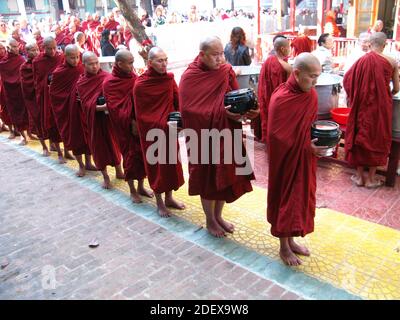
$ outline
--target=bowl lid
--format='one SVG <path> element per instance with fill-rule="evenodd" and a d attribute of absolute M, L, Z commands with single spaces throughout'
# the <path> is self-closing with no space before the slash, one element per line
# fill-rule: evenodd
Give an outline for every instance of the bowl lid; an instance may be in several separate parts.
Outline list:
<path fill-rule="evenodd" d="M 241 88 L 243 89 L 239 89 L 231 91 L 225 94 L 226 97 L 231 97 L 238 96 L 251 92 L 255 91 L 254 90 L 250 88 Z"/>

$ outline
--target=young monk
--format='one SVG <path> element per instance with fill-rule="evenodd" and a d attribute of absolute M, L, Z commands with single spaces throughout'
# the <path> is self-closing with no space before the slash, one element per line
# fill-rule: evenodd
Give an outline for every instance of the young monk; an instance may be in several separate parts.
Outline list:
<path fill-rule="evenodd" d="M 9 50 L 7 56 L 0 61 L 0 74 L 2 81 L 5 98 L 5 103 L 12 122 L 16 130 L 21 136 L 21 140 L 20 145 L 24 145 L 27 144 L 27 139 L 25 131 L 28 129 L 29 124 L 28 115 L 22 95 L 21 86 L 21 82 L 19 70 L 21 66 L 26 60 L 20 55 L 18 42 L 14 39 L 10 39 L 8 43 L 8 48 Z"/>
<path fill-rule="evenodd" d="M 54 71 L 49 91 L 52 109 L 53 109 L 55 120 L 65 148 L 72 151 L 79 165 L 78 172 L 75 174 L 79 177 L 83 177 L 86 173 L 86 169 L 91 170 L 96 170 L 91 161 L 91 157 L 89 147 L 85 139 L 83 128 L 84 126 L 83 121 L 85 120 L 80 103 L 77 99 L 77 91 L 76 84 L 84 69 L 80 61 L 80 53 L 77 45 L 67 45 L 65 49 L 65 62 L 57 67 Z M 85 165 L 83 162 L 82 155 L 85 155 Z"/>
<path fill-rule="evenodd" d="M 103 82 L 109 75 L 100 68 L 98 57 L 92 52 L 85 52 L 82 59 L 85 71 L 78 81 L 77 86 L 78 93 L 85 116 L 87 127 L 86 135 L 88 143 L 96 168 L 102 172 L 104 181 L 102 187 L 109 190 L 112 186 L 107 170 L 108 165 L 115 167 L 117 179 L 123 179 L 124 175 L 121 168 L 121 157 L 111 125 L 107 110 L 107 104 L 97 105 L 98 97 L 103 96 Z"/>
<path fill-rule="evenodd" d="M 295 255 L 311 255 L 308 249 L 296 243 L 294 237 L 303 236 L 314 231 L 314 221 L 316 202 L 316 154 L 318 149 L 311 141 L 310 131 L 312 124 L 317 118 L 318 99 L 316 90 L 314 88 L 321 71 L 321 66 L 317 58 L 309 53 L 301 53 L 296 59 L 293 67 L 293 71 L 287 82 L 278 87 L 272 96 L 270 103 L 268 122 L 268 140 L 267 149 L 269 161 L 269 168 L 267 218 L 271 226 L 271 234 L 280 239 L 280 256 L 284 263 L 290 266 L 297 266 L 303 262 Z"/>
<path fill-rule="evenodd" d="M 130 189 L 131 198 L 134 203 L 141 203 L 142 201 L 140 194 L 152 198 L 153 194 L 144 188 L 144 179 L 146 175 L 137 127 L 135 120 L 135 113 L 133 101 L 133 89 L 137 76 L 133 70 L 133 55 L 127 50 L 118 50 L 115 56 L 115 62 L 111 76 L 104 81 L 103 88 L 111 123 L 115 134 L 116 140 L 122 153 L 123 161 L 124 175 Z M 138 186 L 137 191 L 134 185 L 134 180 L 138 180 Z"/>
<path fill-rule="evenodd" d="M 184 184 L 184 180 L 181 163 L 178 161 L 175 163 L 169 163 L 170 156 L 169 151 L 170 146 L 168 124 L 167 126 L 168 113 L 179 110 L 179 104 L 178 89 L 172 73 L 167 73 L 167 65 L 168 59 L 166 53 L 161 49 L 157 47 L 153 47 L 149 52 L 148 59 L 148 67 L 146 72 L 139 77 L 135 84 L 134 93 L 136 120 L 139 130 L 140 139 L 144 155 L 146 155 L 148 150 L 153 142 L 145 140 L 148 132 L 153 129 L 158 129 L 164 131 L 166 139 L 164 155 L 168 162 L 152 164 L 145 157 L 145 165 L 146 171 L 150 185 L 156 196 L 158 212 L 161 217 L 170 217 L 171 213 L 168 207 L 182 210 L 185 208 L 184 204 L 177 201 L 173 198 L 172 191 L 177 190 Z M 179 152 L 179 145 L 176 137 L 173 141 L 174 146 L 173 150 L 176 160 Z M 162 198 L 165 192 L 165 200 Z"/>
<path fill-rule="evenodd" d="M 262 141 L 266 143 L 267 132 L 268 114 L 269 103 L 273 92 L 280 84 L 286 82 L 291 72 L 291 67 L 285 60 L 290 54 L 290 49 L 289 42 L 286 38 L 280 37 L 274 41 L 274 50 L 275 54 L 269 56 L 262 66 L 260 73 L 258 89 L 258 97 L 261 119 L 262 137 Z"/>

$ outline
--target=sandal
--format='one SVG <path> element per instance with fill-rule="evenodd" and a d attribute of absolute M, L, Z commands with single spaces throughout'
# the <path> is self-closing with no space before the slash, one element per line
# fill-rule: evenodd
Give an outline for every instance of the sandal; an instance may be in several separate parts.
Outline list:
<path fill-rule="evenodd" d="M 376 188 L 383 186 L 384 182 L 381 180 L 377 180 L 376 182 L 368 184 L 365 184 L 365 187 L 369 189 L 373 189 Z"/>
<path fill-rule="evenodd" d="M 357 177 L 356 175 L 352 175 L 350 179 L 352 180 L 350 181 L 353 181 L 356 186 L 360 187 L 364 185 L 363 181 L 360 182 Z"/>

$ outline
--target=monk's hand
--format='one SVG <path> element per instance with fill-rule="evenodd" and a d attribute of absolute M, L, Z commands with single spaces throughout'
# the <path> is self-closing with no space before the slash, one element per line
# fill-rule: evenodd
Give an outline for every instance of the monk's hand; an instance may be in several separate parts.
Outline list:
<path fill-rule="evenodd" d="M 104 105 L 96 105 L 96 111 L 102 111 L 106 112 L 107 110 L 107 104 L 102 104 Z"/>
<path fill-rule="evenodd" d="M 134 136 L 138 136 L 139 135 L 136 122 L 135 120 L 132 120 L 132 133 Z"/>
<path fill-rule="evenodd" d="M 228 110 L 233 106 L 229 105 L 227 106 L 225 106 L 226 114 L 228 118 L 234 121 L 240 122 L 242 117 L 243 116 L 237 113 L 233 113 Z"/>
<path fill-rule="evenodd" d="M 260 111 L 260 109 L 258 108 L 256 109 L 251 109 L 244 114 L 245 118 L 250 119 L 250 120 L 254 119 L 259 115 Z"/>
<path fill-rule="evenodd" d="M 318 140 L 318 138 L 315 138 L 311 140 L 311 146 L 313 154 L 318 157 L 323 157 L 326 152 L 326 150 L 330 147 L 324 146 L 318 146 L 315 144 Z"/>

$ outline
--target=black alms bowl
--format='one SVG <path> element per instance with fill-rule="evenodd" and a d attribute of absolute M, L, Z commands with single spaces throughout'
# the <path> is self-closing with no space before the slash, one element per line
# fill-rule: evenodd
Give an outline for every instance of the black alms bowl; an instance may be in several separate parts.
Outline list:
<path fill-rule="evenodd" d="M 106 105 L 106 100 L 104 96 L 99 96 L 96 101 L 96 104 L 100 106 L 104 105 L 105 103 Z"/>
<path fill-rule="evenodd" d="M 180 112 L 174 111 L 176 112 L 173 112 L 169 113 L 167 122 L 177 122 L 177 127 L 179 128 L 183 128 L 183 124 L 182 119 Z"/>
<path fill-rule="evenodd" d="M 341 135 L 341 131 L 338 124 L 334 121 L 322 120 L 318 120 L 313 123 L 311 129 L 311 138 L 313 139 L 317 138 L 318 139 L 314 144 L 318 146 L 335 147 L 340 140 Z"/>
<path fill-rule="evenodd" d="M 225 94 L 224 103 L 225 106 L 231 105 L 230 112 L 235 113 L 243 114 L 252 109 L 257 109 L 257 101 L 255 93 L 252 88 L 245 88 L 232 91 Z"/>

